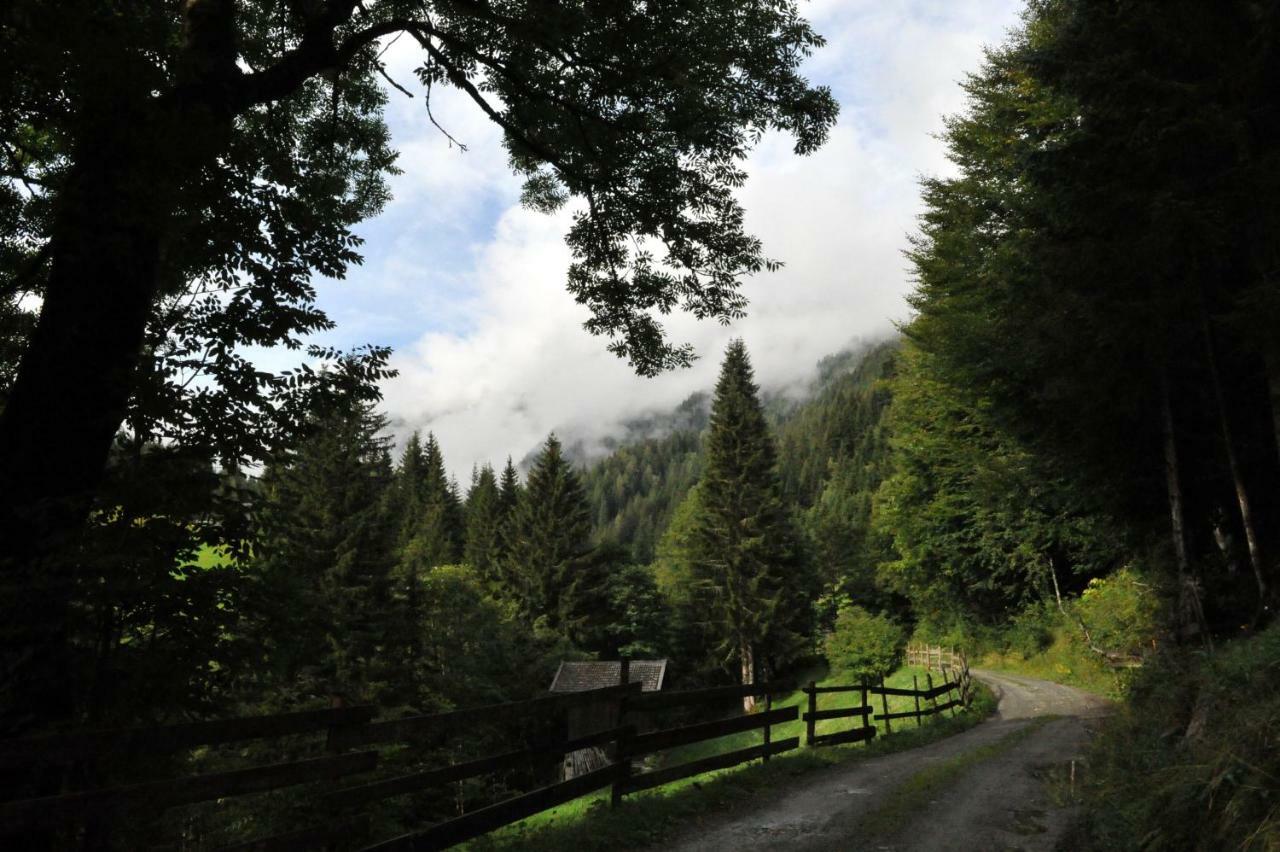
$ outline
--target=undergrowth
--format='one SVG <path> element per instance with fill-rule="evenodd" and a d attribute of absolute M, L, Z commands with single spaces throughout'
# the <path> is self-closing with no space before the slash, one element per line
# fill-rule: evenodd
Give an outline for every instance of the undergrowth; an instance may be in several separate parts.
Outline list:
<path fill-rule="evenodd" d="M 1171 593 L 1156 580 L 1128 566 L 1103 579 L 1092 579 L 1079 597 L 1031 603 L 1005 623 L 995 626 L 956 621 L 939 623 L 925 622 L 917 626 L 914 641 L 967 649 L 973 665 L 1054 681 L 1117 699 L 1124 697 L 1137 669 L 1112 665 L 1103 653 L 1122 663 L 1138 663 L 1157 650 Z"/>
<path fill-rule="evenodd" d="M 972 665 L 1061 683 L 1115 699 L 1123 698 L 1134 676 L 1134 669 L 1114 668 L 1080 642 L 1075 627 L 1062 624 L 1053 624 L 1046 628 L 1047 640 L 1042 648 L 1030 654 L 1018 649 L 1008 648 L 989 651 Z"/>
<path fill-rule="evenodd" d="M 1252 638 L 1232 641 L 1212 655 L 1202 652 L 1164 655 L 1148 664 L 1131 686 L 1129 700 L 1106 724 L 1092 747 L 1084 789 L 1085 814 L 1065 848 L 1088 850 L 1186 850 L 1280 850 L 1280 627 L 1274 627 Z"/>

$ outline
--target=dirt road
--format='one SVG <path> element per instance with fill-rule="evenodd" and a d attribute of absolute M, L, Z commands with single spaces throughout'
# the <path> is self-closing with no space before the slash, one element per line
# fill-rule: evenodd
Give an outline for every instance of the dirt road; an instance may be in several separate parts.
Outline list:
<path fill-rule="evenodd" d="M 1052 850 L 1065 827 L 1069 811 L 1054 804 L 1056 797 L 1047 780 L 1053 774 L 1069 778 L 1073 759 L 1078 758 L 1089 735 L 1090 720 L 1105 714 L 1108 702 L 1093 695 L 1046 681 L 973 670 L 1000 698 L 997 715 L 967 732 L 923 747 L 800 776 L 770 802 L 751 813 L 707 819 L 662 848 L 691 852 L 737 852 L 741 850 L 960 850 Z"/>

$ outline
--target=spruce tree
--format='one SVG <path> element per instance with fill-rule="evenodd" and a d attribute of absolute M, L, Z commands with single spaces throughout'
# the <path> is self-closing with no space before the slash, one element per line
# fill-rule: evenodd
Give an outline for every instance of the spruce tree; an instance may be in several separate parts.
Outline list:
<path fill-rule="evenodd" d="M 433 433 L 429 433 L 423 448 L 423 468 L 417 492 L 420 502 L 418 508 L 417 527 L 414 534 L 419 559 L 425 567 L 457 563 L 461 556 L 464 527 L 462 508 L 455 483 L 449 478 L 445 468 L 442 451 Z"/>
<path fill-rule="evenodd" d="M 416 432 L 410 439 L 403 456 L 394 494 L 399 520 L 398 557 L 393 576 L 395 607 L 395 649 L 388 654 L 400 671 L 413 671 L 419 665 L 422 645 L 421 636 L 424 609 L 423 588 L 425 575 L 438 566 L 456 563 L 461 557 L 463 530 L 462 507 L 445 470 L 442 452 L 434 435 L 429 433 L 424 443 Z M 412 704 L 420 703 L 421 696 L 408 686 L 399 699 Z"/>
<path fill-rule="evenodd" d="M 416 530 L 417 510 L 422 501 L 421 484 L 424 480 L 425 458 L 419 433 L 415 431 L 410 437 L 402 454 L 392 490 L 389 496 L 389 504 L 396 517 L 397 531 L 397 547 L 403 549 Z"/>
<path fill-rule="evenodd" d="M 745 346 L 737 339 L 727 349 L 713 401 L 704 472 L 699 487 L 699 504 L 691 533 L 692 571 L 708 608 L 707 615 L 721 639 L 719 650 L 723 658 L 737 661 L 743 683 L 754 683 L 761 663 L 777 664 L 799 651 L 811 620 L 812 582 L 782 492 L 773 440 L 767 427 Z"/>
<path fill-rule="evenodd" d="M 502 548 L 501 527 L 502 521 L 499 486 L 492 467 L 486 463 L 474 476 L 472 486 L 468 493 L 466 504 L 466 536 L 464 559 L 490 587 L 496 586 L 498 578 L 498 564 Z"/>
<path fill-rule="evenodd" d="M 507 593 L 514 595 L 517 611 L 529 624 L 540 620 L 552 630 L 568 636 L 574 631 L 574 625 L 586 616 L 596 598 L 603 593 L 589 558 L 591 526 L 588 507 L 578 477 L 562 454 L 560 441 L 552 434 L 529 472 L 526 485 L 517 503 L 508 529 L 505 577 L 513 586 Z"/>
<path fill-rule="evenodd" d="M 381 665 L 382 650 L 393 627 L 388 615 L 394 532 L 385 501 L 392 473 L 386 440 L 378 436 L 386 422 L 366 407 L 319 422 L 311 437 L 290 454 L 275 461 L 264 473 L 259 535 L 253 572 L 264 593 L 256 597 L 261 617 L 256 632 L 277 676 L 308 691 L 342 693 L 367 699 L 371 682 L 382 679 L 374 670 Z"/>
<path fill-rule="evenodd" d="M 521 491 L 521 486 L 517 472 L 509 455 L 501 476 L 499 487 L 499 494 L 498 503 L 501 514 L 504 520 L 511 517 L 518 502 Z"/>
<path fill-rule="evenodd" d="M 509 455 L 498 482 L 497 512 L 498 522 L 497 563 L 495 567 L 499 584 L 508 590 L 519 588 L 519 578 L 509 573 L 511 564 L 507 558 L 515 535 L 514 524 L 515 514 L 523 489 L 516 469 Z"/>

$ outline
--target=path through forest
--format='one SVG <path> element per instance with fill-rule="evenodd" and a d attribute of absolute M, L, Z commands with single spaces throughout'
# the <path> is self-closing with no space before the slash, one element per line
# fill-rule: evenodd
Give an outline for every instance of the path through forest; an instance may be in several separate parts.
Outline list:
<path fill-rule="evenodd" d="M 803 775 L 766 805 L 750 813 L 710 818 L 688 829 L 666 848 L 690 852 L 761 850 L 1052 850 L 1066 826 L 1070 809 L 1061 806 L 1060 784 L 1070 785 L 1074 763 L 1080 756 L 1094 720 L 1109 710 L 1103 698 L 1055 683 L 974 669 L 972 674 L 987 684 L 1000 699 L 997 715 L 971 730 L 927 746 Z"/>

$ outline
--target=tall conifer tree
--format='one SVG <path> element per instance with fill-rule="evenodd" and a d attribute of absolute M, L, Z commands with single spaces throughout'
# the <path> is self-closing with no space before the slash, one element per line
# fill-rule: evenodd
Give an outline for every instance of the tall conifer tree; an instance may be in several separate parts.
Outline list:
<path fill-rule="evenodd" d="M 278 676 L 288 681 L 301 680 L 305 689 L 360 695 L 375 678 L 390 627 L 388 611 L 394 530 L 385 507 L 392 471 L 386 440 L 378 436 L 386 421 L 366 407 L 352 413 L 332 417 L 319 424 L 310 440 L 266 469 L 255 570 L 263 589 L 261 630 L 263 645 Z"/>
<path fill-rule="evenodd" d="M 521 486 L 517 472 L 510 456 L 509 455 L 506 464 L 503 470 L 499 484 L 499 498 L 498 503 L 504 519 L 512 515 L 518 502 L 521 490 Z"/>
<path fill-rule="evenodd" d="M 743 684 L 754 682 L 761 663 L 777 663 L 798 651 L 811 621 L 812 586 L 798 536 L 784 502 L 773 440 L 765 420 L 746 349 L 741 340 L 732 341 L 727 350 L 713 401 L 704 472 L 699 488 L 699 504 L 691 532 L 692 568 L 710 617 L 721 638 L 724 658 L 737 660 Z"/>
<path fill-rule="evenodd" d="M 589 560 L 591 528 L 589 510 L 577 475 L 562 454 L 560 441 L 552 434 L 528 474 L 527 482 L 514 511 L 507 536 L 506 577 L 513 582 L 518 611 L 530 623 L 542 617 L 549 628 L 568 635 L 574 623 L 586 615 L 591 602 L 601 590 L 593 579 Z"/>
<path fill-rule="evenodd" d="M 509 455 L 498 483 L 497 511 L 498 517 L 498 561 L 496 568 L 500 583 L 511 589 L 519 588 L 518 577 L 509 573 L 511 562 L 507 559 L 515 533 L 514 526 L 515 513 L 523 488 L 512 460 Z"/>
<path fill-rule="evenodd" d="M 429 433 L 424 443 L 416 432 L 406 445 L 394 495 L 399 516 L 398 559 L 394 574 L 397 634 L 395 642 L 401 663 L 410 668 L 418 666 L 421 649 L 424 575 L 437 566 L 456 563 L 461 557 L 463 530 L 462 508 L 445 470 L 441 449 L 434 435 Z M 406 694 L 405 699 L 414 703 L 421 696 Z"/>
<path fill-rule="evenodd" d="M 497 567 L 502 551 L 500 491 L 493 468 L 486 463 L 476 474 L 466 502 L 466 537 L 464 560 L 492 587 L 498 579 Z"/>

